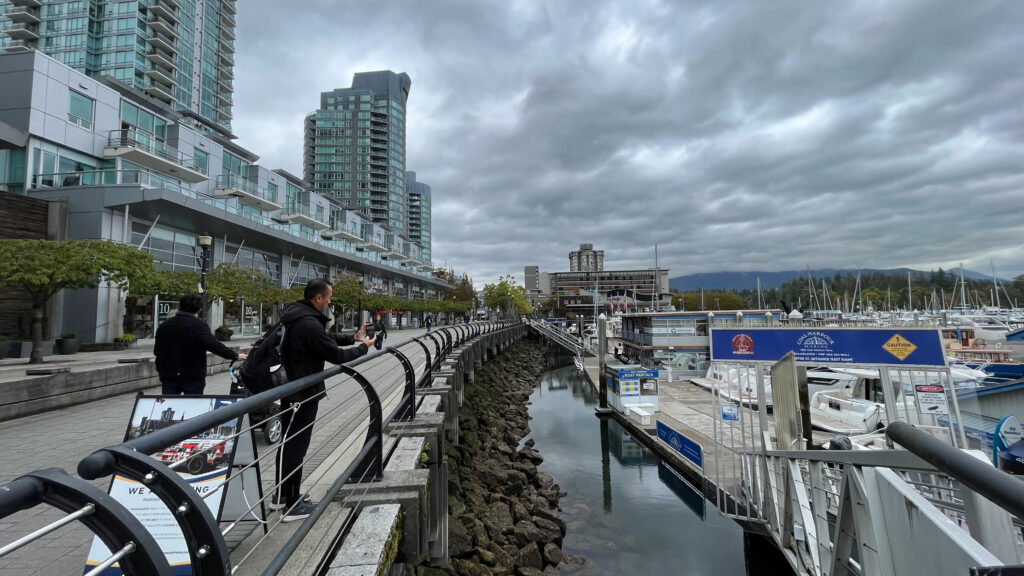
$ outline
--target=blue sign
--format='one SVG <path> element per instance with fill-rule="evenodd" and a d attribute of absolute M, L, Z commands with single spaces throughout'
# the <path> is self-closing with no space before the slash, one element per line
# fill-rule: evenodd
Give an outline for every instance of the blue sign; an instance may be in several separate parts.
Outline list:
<path fill-rule="evenodd" d="M 669 445 L 676 451 L 683 456 L 694 463 L 699 467 L 703 468 L 702 457 L 702 450 L 701 446 L 680 433 L 659 421 L 657 425 L 658 438 Z"/>
<path fill-rule="evenodd" d="M 798 363 L 806 365 L 831 364 L 866 364 L 946 367 L 946 363 L 939 331 L 933 328 L 866 329 L 772 328 L 749 328 L 745 329 L 711 329 L 711 358 L 717 361 L 751 361 L 776 362 L 792 350 Z"/>
<path fill-rule="evenodd" d="M 723 421 L 738 421 L 739 419 L 738 404 L 721 404 L 721 416 Z"/>
<path fill-rule="evenodd" d="M 659 373 L 657 369 L 635 368 L 636 367 L 626 368 L 617 368 L 614 366 L 606 366 L 606 375 L 615 377 L 620 380 L 631 379 L 635 379 L 658 378 Z"/>

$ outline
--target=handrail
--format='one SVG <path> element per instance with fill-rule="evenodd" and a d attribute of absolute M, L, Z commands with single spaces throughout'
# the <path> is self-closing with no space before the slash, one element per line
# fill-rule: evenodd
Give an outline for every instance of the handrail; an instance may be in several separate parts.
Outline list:
<path fill-rule="evenodd" d="M 1024 519 L 1024 492 L 1020 480 L 998 469 L 988 466 L 971 456 L 904 422 L 898 421 L 889 424 L 886 430 L 886 436 L 946 474 L 1019 518 Z"/>

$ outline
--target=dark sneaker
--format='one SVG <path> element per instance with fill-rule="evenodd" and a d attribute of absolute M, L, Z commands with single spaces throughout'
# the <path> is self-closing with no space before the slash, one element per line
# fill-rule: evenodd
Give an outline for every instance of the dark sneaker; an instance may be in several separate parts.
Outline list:
<path fill-rule="evenodd" d="M 285 508 L 285 503 L 283 499 L 279 499 L 281 495 L 275 494 L 270 501 L 268 505 L 270 510 L 280 510 Z M 301 496 L 300 500 L 303 502 L 310 502 L 310 496 L 308 493 Z"/>
<path fill-rule="evenodd" d="M 282 522 L 291 522 L 303 520 L 309 516 L 316 508 L 316 503 L 303 500 L 282 515 Z"/>

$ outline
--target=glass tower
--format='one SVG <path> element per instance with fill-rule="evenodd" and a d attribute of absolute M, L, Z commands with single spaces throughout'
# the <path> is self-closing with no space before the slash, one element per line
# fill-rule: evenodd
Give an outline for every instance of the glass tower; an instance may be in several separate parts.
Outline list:
<path fill-rule="evenodd" d="M 407 209 L 408 221 L 408 236 L 409 240 L 418 244 L 422 249 L 421 254 L 424 261 L 431 261 L 431 187 L 424 183 L 416 181 L 416 171 L 407 171 L 406 176 L 406 186 L 408 201 Z"/>
<path fill-rule="evenodd" d="M 89 76 L 109 76 L 187 114 L 185 122 L 201 129 L 227 131 L 231 130 L 236 0 L 140 0 L 118 1 L 90 0 L 0 0 L 0 50 L 7 52 L 39 50 Z"/>
<path fill-rule="evenodd" d="M 351 88 L 343 88 L 321 93 L 320 108 L 305 118 L 304 179 L 312 184 L 314 191 L 328 197 L 338 206 L 363 213 L 375 223 L 385 225 L 398 235 L 407 235 L 409 231 L 405 177 L 406 155 L 406 131 L 405 110 L 412 79 L 407 74 L 388 71 L 355 73 Z"/>

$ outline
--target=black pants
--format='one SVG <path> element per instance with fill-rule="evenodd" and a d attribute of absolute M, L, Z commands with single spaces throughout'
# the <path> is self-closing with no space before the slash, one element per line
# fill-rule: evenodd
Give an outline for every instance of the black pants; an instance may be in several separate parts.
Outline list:
<path fill-rule="evenodd" d="M 202 395 L 205 388 L 205 379 L 199 379 L 201 380 L 188 382 L 184 381 L 162 381 L 162 395 Z"/>
<path fill-rule="evenodd" d="M 302 477 L 302 464 L 310 443 L 312 431 L 312 424 L 316 418 L 318 403 L 322 395 L 315 399 L 309 400 L 299 406 L 294 413 L 291 405 L 299 403 L 286 398 L 282 400 L 282 408 L 281 417 L 283 429 L 287 435 L 285 441 L 282 446 L 278 466 L 277 480 L 280 486 L 280 497 L 288 508 L 298 502 L 301 494 L 300 489 Z"/>

